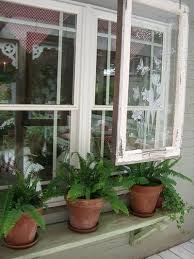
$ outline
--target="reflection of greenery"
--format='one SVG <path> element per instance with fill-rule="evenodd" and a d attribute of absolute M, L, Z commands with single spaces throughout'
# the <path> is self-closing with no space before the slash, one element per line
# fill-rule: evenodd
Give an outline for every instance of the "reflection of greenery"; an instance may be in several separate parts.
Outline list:
<path fill-rule="evenodd" d="M 26 137 L 32 154 L 36 155 L 40 155 L 41 153 L 44 142 L 44 128 L 40 126 L 29 126 L 28 128 L 27 126 Z"/>
<path fill-rule="evenodd" d="M 9 86 L 10 85 L 5 84 L 7 85 L 0 85 L 0 102 L 3 101 L 12 99 L 11 98 L 11 90 Z"/>
<path fill-rule="evenodd" d="M 0 122 L 0 143 L 4 145 L 4 148 L 9 148 L 11 144 L 12 147 L 13 145 L 13 139 L 12 135 L 15 134 L 12 132 L 15 127 L 15 123 L 14 119 L 13 114 L 12 112 L 8 112 L 6 111 L 1 113 Z M 12 136 L 9 136 L 10 135 Z"/>
<path fill-rule="evenodd" d="M 50 64 L 39 66 L 40 65 L 39 63 L 38 68 L 40 68 L 38 73 L 34 73 L 34 77 L 32 79 L 32 84 L 33 92 L 32 101 L 34 100 L 35 103 L 48 103 L 48 101 L 55 101 L 56 99 L 56 93 L 57 67 Z M 38 65 L 33 66 L 34 67 Z"/>
<path fill-rule="evenodd" d="M 6 64 L 6 71 L 1 70 L 0 73 L 0 102 L 5 101 L 11 100 L 11 88 L 10 84 L 16 80 L 16 71 L 14 67 L 10 64 Z"/>
<path fill-rule="evenodd" d="M 1 69 L 0 78 L 0 83 L 8 84 L 14 82 L 16 79 L 16 75 L 15 71 L 16 73 L 15 67 L 14 67 L 10 64 L 6 64 L 6 71 L 2 71 Z"/>

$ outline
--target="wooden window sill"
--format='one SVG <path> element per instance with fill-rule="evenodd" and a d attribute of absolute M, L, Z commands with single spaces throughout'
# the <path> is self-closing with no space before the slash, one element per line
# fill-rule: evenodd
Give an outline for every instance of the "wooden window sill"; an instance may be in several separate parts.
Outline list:
<path fill-rule="evenodd" d="M 121 215 L 117 215 L 111 212 L 105 213 L 101 215 L 99 227 L 97 231 L 89 234 L 78 234 L 71 231 L 67 228 L 67 224 L 63 223 L 48 225 L 46 231 L 40 232 L 40 239 L 38 243 L 34 247 L 24 250 L 12 250 L 5 247 L 2 242 L 0 249 L 1 258 L 12 259 L 30 259 L 47 255 L 49 255 L 64 251 L 69 249 L 78 247 L 117 236 L 126 233 L 149 226 L 153 225 L 168 218 L 165 212 L 158 211 L 153 217 L 149 218 L 140 218 L 130 215 L 129 217 Z"/>

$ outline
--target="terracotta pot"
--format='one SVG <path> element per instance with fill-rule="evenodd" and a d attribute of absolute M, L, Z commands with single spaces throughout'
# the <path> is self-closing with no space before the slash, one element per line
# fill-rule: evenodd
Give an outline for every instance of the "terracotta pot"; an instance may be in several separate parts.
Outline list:
<path fill-rule="evenodd" d="M 98 198 L 96 199 L 92 199 L 88 200 L 84 199 L 78 199 L 74 201 L 67 200 L 67 204 L 69 212 L 69 219 L 71 226 L 77 229 L 84 230 L 91 229 L 97 225 L 102 207 L 103 207 L 104 202 L 102 198 Z"/>
<path fill-rule="evenodd" d="M 162 190 L 162 185 L 150 186 L 148 186 L 134 185 L 131 190 L 130 199 L 131 203 L 131 207 L 133 211 L 139 214 L 151 214 L 154 212 L 156 205 L 157 201 Z"/>
<path fill-rule="evenodd" d="M 35 238 L 37 230 L 37 225 L 35 221 L 30 217 L 26 214 L 24 213 L 18 221 L 14 227 L 5 238 L 5 242 L 15 246 L 20 246 L 29 244 L 33 242 Z M 37 210 L 41 213 L 42 211 L 42 209 Z"/>
<path fill-rule="evenodd" d="M 158 199 L 156 205 L 157 210 L 158 209 L 162 208 L 162 206 L 164 199 L 162 195 L 160 195 Z"/>

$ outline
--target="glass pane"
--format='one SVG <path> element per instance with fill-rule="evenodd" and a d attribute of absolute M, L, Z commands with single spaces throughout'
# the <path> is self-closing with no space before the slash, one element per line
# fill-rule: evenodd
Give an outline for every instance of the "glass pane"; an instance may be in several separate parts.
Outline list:
<path fill-rule="evenodd" d="M 76 15 L 69 14 L 67 13 L 63 13 L 63 26 L 65 27 L 72 28 L 76 28 Z"/>
<path fill-rule="evenodd" d="M 58 123 L 57 132 L 57 160 L 56 165 L 57 169 L 63 162 L 68 162 L 70 159 L 70 139 L 71 121 L 71 117 L 70 112 L 65 112 L 61 111 L 59 112 L 58 113 L 58 118 L 57 125 Z"/>
<path fill-rule="evenodd" d="M 96 93 L 95 104 L 100 105 L 112 105 L 113 101 L 113 97 L 115 70 L 115 66 L 116 44 L 116 40 L 115 36 L 112 35 L 111 32 L 115 27 L 115 23 L 113 23 L 109 22 L 108 24 L 103 21 L 104 20 L 99 20 L 99 26 L 100 30 L 102 30 L 102 26 L 104 23 L 107 24 L 108 28 L 107 35 L 103 36 L 99 33 L 97 40 L 97 55 L 96 76 Z"/>
<path fill-rule="evenodd" d="M 156 119 L 156 117 L 157 113 L 148 111 L 148 112 L 137 110 L 133 110 L 135 111 L 129 111 L 127 115 L 127 150 L 144 149 L 150 149 L 154 148 L 155 142 Z"/>
<path fill-rule="evenodd" d="M 106 103 L 106 86 L 107 68 L 107 56 L 108 40 L 107 38 L 99 37 L 98 35 L 97 50 L 97 57 L 96 76 L 96 94 L 95 103 L 99 105 L 102 105 Z"/>
<path fill-rule="evenodd" d="M 11 184 L 14 180 L 13 169 L 15 166 L 15 122 L 13 112 L 7 111 L 3 112 L 0 112 L 0 185 L 6 185 Z"/>
<path fill-rule="evenodd" d="M 108 159 L 111 159 L 112 145 L 112 111 L 93 111 L 92 114 L 92 123 L 91 142 L 91 152 L 92 152 L 97 155 L 104 157 Z"/>
<path fill-rule="evenodd" d="M 37 44 L 35 40 L 32 45 L 33 46 L 27 45 L 28 49 L 26 55 L 28 67 L 27 76 L 27 88 L 24 92 L 23 95 L 25 99 L 20 101 L 15 100 L 17 103 L 21 102 L 35 104 L 56 104 L 57 86 L 57 75 L 58 53 L 58 30 L 48 30 L 47 33 L 52 32 L 52 34 L 47 34 L 45 28 L 43 33 L 27 33 L 30 39 L 34 39 L 40 35 L 45 38 L 40 41 Z M 23 92 L 19 91 L 17 95 L 20 99 Z M 32 53 L 30 49 L 30 48 L 32 48 Z"/>
<path fill-rule="evenodd" d="M 40 176 L 42 180 L 47 180 L 52 178 L 53 160 L 53 112 L 26 112 L 22 114 L 18 113 L 16 115 L 21 117 L 23 125 L 16 125 L 16 133 L 20 126 L 21 131 L 25 132 L 24 136 L 20 136 L 21 139 L 18 139 L 18 145 L 20 145 L 21 151 L 24 154 L 21 154 L 21 159 L 24 156 L 23 170 L 26 171 L 29 161 L 37 166 L 40 171 Z M 17 123 L 17 117 L 16 120 Z M 17 146 L 17 140 L 16 143 Z"/>
<path fill-rule="evenodd" d="M 56 166 L 56 168 L 59 162 L 69 161 L 70 145 L 70 112 L 51 112 L 53 111 L 45 112 L 36 111 L 32 112 L 17 112 L 1 111 L 0 114 L 0 185 L 10 184 L 14 179 L 14 170 L 17 166 L 26 175 L 33 171 L 38 172 L 42 181 L 52 180 L 53 170 L 55 170 L 53 163 L 53 156 Z"/>
<path fill-rule="evenodd" d="M 131 55 L 129 89 L 129 105 L 134 107 L 128 107 L 127 120 L 127 130 L 126 134 L 127 144 L 126 150 L 144 149 L 142 150 L 163 149 L 167 146 L 172 146 L 174 115 L 174 109 L 176 90 L 176 57 L 178 26 L 178 20 L 176 16 L 169 13 L 161 11 L 156 8 L 152 8 L 142 4 L 133 3 L 133 14 L 148 19 L 154 19 L 160 22 L 158 26 L 156 22 L 150 20 L 150 24 L 146 25 L 150 33 L 150 42 L 144 38 L 132 40 L 131 47 Z M 167 34 L 169 23 L 172 27 L 171 33 Z M 169 37 L 171 38 L 171 43 L 168 47 Z M 143 28 L 144 32 L 147 28 Z"/>
<path fill-rule="evenodd" d="M 65 31 L 64 33 L 63 31 L 62 51 L 62 70 L 61 83 L 61 87 L 60 104 L 68 104 L 70 105 L 74 103 L 73 101 L 74 85 L 74 72 L 75 48 L 76 34 L 75 32 L 71 32 Z"/>
<path fill-rule="evenodd" d="M 151 42 L 152 40 L 152 31 L 148 29 L 144 29 L 139 27 L 132 27 L 131 30 L 131 37 L 133 42 L 133 40 L 146 41 Z"/>
<path fill-rule="evenodd" d="M 150 85 L 150 77 L 151 55 L 151 46 L 145 44 L 132 42 L 131 45 L 130 67 L 129 82 L 129 106 L 133 105 L 136 106 L 145 106 L 149 105 L 149 100 L 147 97 L 147 92 L 149 91 Z"/>
<path fill-rule="evenodd" d="M 76 30 L 76 15 L 71 14 L 61 13 L 61 20 L 60 22 L 64 24 L 64 28 L 59 27 L 59 22 L 55 23 L 55 27 L 52 26 L 53 22 L 57 19 L 59 12 L 42 9 L 38 9 L 4 2 L 0 2 L 0 6 L 5 7 L 5 9 L 1 9 L 0 16 L 4 17 L 15 18 L 20 19 L 19 23 L 15 22 L 0 22 L 0 90 L 2 90 L 0 94 L 0 103 L 27 104 L 67 104 L 72 105 L 74 101 L 73 99 L 74 89 L 74 74 Z M 50 23 L 46 28 L 40 22 Z M 32 13 L 36 13 L 33 15 L 35 23 L 31 23 Z M 63 33 L 59 33 L 63 28 Z"/>
<path fill-rule="evenodd" d="M 105 20 L 99 20 L 98 23 L 98 32 L 101 33 L 108 34 L 108 26 L 109 22 Z"/>
<path fill-rule="evenodd" d="M 155 30 L 154 35 L 154 42 L 159 44 L 163 44 L 163 33 L 157 31 L 157 33 Z"/>
<path fill-rule="evenodd" d="M 18 60 L 17 62 L 18 56 L 17 52 L 18 48 L 18 44 L 17 41 L 13 40 L 6 40 L 6 41 L 0 38 L 0 103 L 14 103 L 16 99 L 16 79 L 18 64 Z M 0 26 L 1 28 L 1 24 L 0 22 Z M 1 31 L 0 34 L 1 36 Z"/>

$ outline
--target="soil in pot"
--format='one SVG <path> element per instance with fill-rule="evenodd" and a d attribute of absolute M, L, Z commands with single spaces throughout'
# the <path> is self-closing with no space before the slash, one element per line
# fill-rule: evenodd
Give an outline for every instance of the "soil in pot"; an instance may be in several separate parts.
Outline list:
<path fill-rule="evenodd" d="M 131 208 L 135 215 L 142 217 L 147 217 L 152 216 L 155 210 L 157 201 L 161 192 L 162 192 L 162 185 L 147 186 L 135 185 L 131 188 L 130 199 Z"/>
<path fill-rule="evenodd" d="M 29 247 L 29 244 L 34 243 L 35 245 L 35 241 L 37 232 L 37 223 L 30 217 L 26 214 L 23 214 L 14 227 L 5 238 L 5 242 L 10 245 L 19 247 L 21 246 L 25 246 Z M 42 211 L 40 210 L 39 210 L 40 212 Z"/>
<path fill-rule="evenodd" d="M 99 198 L 95 199 L 88 200 L 84 199 L 78 199 L 74 201 L 67 200 L 67 204 L 69 213 L 69 223 L 72 227 L 70 229 L 81 233 L 92 232 L 96 230 L 96 227 L 98 223 L 101 210 L 104 204 L 104 202 L 102 198 Z"/>

